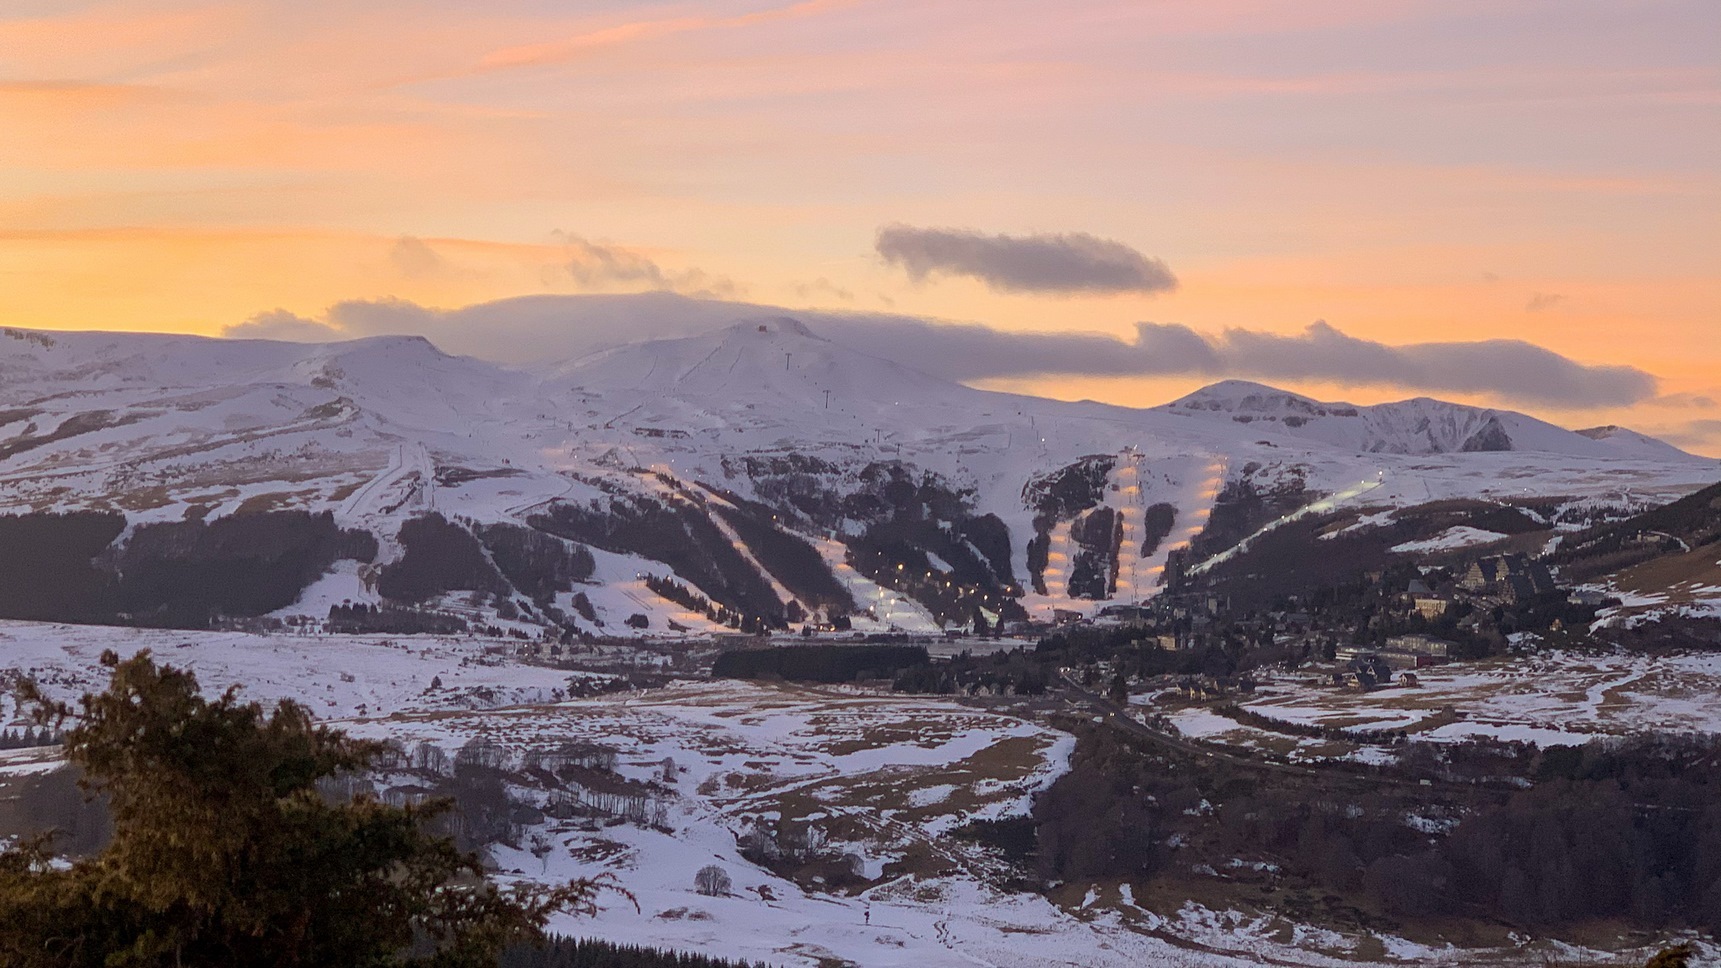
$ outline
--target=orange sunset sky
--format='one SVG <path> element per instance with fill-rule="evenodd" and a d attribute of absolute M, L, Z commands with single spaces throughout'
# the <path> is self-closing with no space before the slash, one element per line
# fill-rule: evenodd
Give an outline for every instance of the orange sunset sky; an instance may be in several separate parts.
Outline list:
<path fill-rule="evenodd" d="M 1292 379 L 1257 373 L 1001 375 L 984 385 L 1150 406 L 1223 375 L 1249 376 L 1325 398 L 1370 402 L 1419 394 L 1520 408 L 1568 426 L 1623 422 L 1703 453 L 1721 455 L 1721 5 L 1712 0 L 834 0 L 655 3 L 630 0 L 125 0 L 0 2 L 0 326 L 218 333 L 274 309 L 319 322 L 340 301 L 392 299 L 446 309 L 528 294 L 670 290 L 752 303 L 978 322 L 1002 331 L 1099 332 L 1130 340 L 1138 322 L 1295 336 L 1319 318 L 1349 336 L 1393 346 L 1509 338 L 1537 344 L 1584 366 L 1632 367 L 1655 378 L 1630 397 L 1534 404 L 1503 386 L 1478 392 L 1381 384 L 1360 373 Z M 881 228 L 948 228 L 1020 240 L 1082 233 L 1164 263 L 1176 288 L 1015 286 L 949 265 L 921 275 L 886 257 Z"/>

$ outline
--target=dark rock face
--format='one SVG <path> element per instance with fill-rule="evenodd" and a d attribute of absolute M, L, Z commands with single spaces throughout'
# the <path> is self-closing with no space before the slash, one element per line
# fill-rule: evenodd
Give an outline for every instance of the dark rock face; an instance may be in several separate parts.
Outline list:
<path fill-rule="evenodd" d="M 1462 452 L 1499 452 L 1510 451 L 1514 449 L 1512 440 L 1496 417 L 1490 417 L 1484 426 L 1465 440 L 1460 448 Z"/>

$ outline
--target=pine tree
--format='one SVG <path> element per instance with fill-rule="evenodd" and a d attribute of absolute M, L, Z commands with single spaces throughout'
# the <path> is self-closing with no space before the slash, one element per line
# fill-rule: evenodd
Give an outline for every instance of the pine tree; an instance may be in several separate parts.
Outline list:
<path fill-rule="evenodd" d="M 105 851 L 67 866 L 51 864 L 44 837 L 0 854 L 0 964 L 27 966 L 137 966 L 294 968 L 415 964 L 448 968 L 494 966 L 503 946 L 540 937 L 548 915 L 560 910 L 591 913 L 604 881 L 499 889 L 486 880 L 476 858 L 425 831 L 425 822 L 448 808 L 446 804 L 392 807 L 369 798 L 329 803 L 315 789 L 319 779 L 361 769 L 384 748 L 317 724 L 303 707 L 286 700 L 267 715 L 259 704 L 239 702 L 234 689 L 213 701 L 203 698 L 192 673 L 154 663 L 146 652 L 123 662 L 111 651 L 101 658 L 113 676 L 106 692 L 84 696 L 77 708 L 47 700 L 29 683 L 22 690 L 44 720 L 72 721 L 64 736 L 67 756 L 110 801 L 115 836 Z"/>

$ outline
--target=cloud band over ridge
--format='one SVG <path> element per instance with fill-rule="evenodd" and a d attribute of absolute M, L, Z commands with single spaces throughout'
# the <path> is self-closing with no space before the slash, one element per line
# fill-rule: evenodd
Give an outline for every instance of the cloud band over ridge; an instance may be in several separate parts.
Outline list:
<path fill-rule="evenodd" d="M 835 342 L 956 382 L 1048 376 L 1126 377 L 1172 376 L 1237 377 L 1485 395 L 1510 402 L 1568 409 L 1615 407 L 1647 402 L 1657 396 L 1657 378 L 1637 367 L 1585 364 L 1533 343 L 1512 339 L 1389 344 L 1358 338 L 1320 321 L 1293 335 L 1238 328 L 1207 335 L 1180 324 L 1138 323 L 1133 340 L 1097 333 L 1010 332 L 978 324 L 937 322 L 909 316 L 790 310 L 657 292 L 633 295 L 554 295 L 519 297 L 443 311 L 399 300 L 339 302 L 319 321 L 276 310 L 226 328 L 224 336 L 326 341 L 386 334 L 422 334 L 447 351 L 510 363 L 566 359 L 633 341 L 696 335 L 747 317 L 790 314 Z"/>

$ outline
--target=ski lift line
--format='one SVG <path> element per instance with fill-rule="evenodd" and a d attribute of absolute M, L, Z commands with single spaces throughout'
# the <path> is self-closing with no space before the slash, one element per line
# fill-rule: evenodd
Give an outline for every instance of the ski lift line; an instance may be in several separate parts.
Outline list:
<path fill-rule="evenodd" d="M 1305 506 L 1269 523 L 1233 546 L 1188 569 L 1188 574 L 1200 574 L 1248 549 L 1252 542 L 1261 536 L 1283 525 L 1313 514 L 1334 510 L 1339 504 L 1372 491 L 1384 485 L 1384 470 L 1372 481 L 1366 479 L 1351 487 Z"/>

